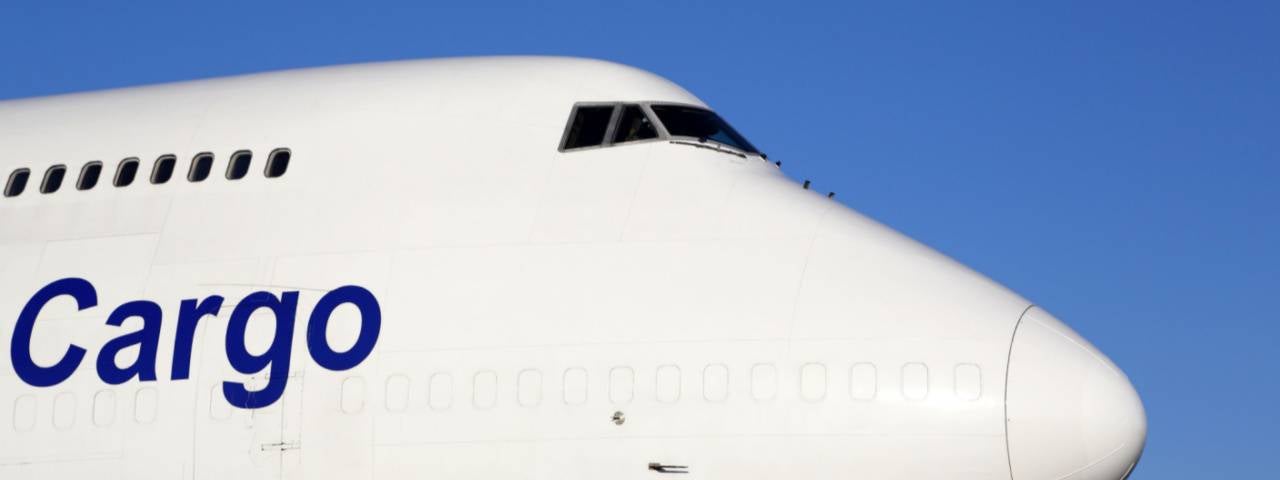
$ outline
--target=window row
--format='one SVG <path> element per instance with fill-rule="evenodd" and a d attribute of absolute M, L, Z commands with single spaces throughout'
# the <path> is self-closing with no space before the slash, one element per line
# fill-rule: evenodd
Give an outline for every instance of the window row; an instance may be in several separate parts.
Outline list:
<path fill-rule="evenodd" d="M 17 432 L 29 432 L 37 429 L 37 419 L 44 415 L 50 415 L 55 430 L 69 430 L 79 422 L 90 422 L 97 427 L 111 427 L 118 421 L 118 404 L 123 403 L 117 400 L 117 392 L 110 390 L 102 390 L 93 395 L 90 400 L 91 406 L 87 419 L 79 419 L 79 399 L 74 392 L 62 392 L 54 396 L 52 403 L 46 405 L 50 413 L 43 413 L 36 396 L 32 395 L 23 395 L 16 398 L 13 405 L 13 429 Z M 124 395 L 126 403 L 130 401 L 132 413 L 131 418 L 134 423 L 143 425 L 155 423 L 158 413 L 158 391 L 152 387 L 145 387 L 137 390 L 131 395 Z"/>
<path fill-rule="evenodd" d="M 886 395 L 881 389 L 888 381 L 874 364 L 863 362 L 835 370 L 822 363 L 808 363 L 800 366 L 793 381 L 784 382 L 778 367 L 769 363 L 756 364 L 734 376 L 726 364 L 709 364 L 699 371 L 687 372 L 677 365 L 658 365 L 650 378 L 640 379 L 633 367 L 619 366 L 603 371 L 595 378 L 585 368 L 575 367 L 545 374 L 536 368 L 513 372 L 514 403 L 522 407 L 536 407 L 548 401 L 571 406 L 587 404 L 593 392 L 599 392 L 609 404 L 622 406 L 645 397 L 659 403 L 673 403 L 686 399 L 718 403 L 730 400 L 734 391 L 742 391 L 742 396 L 758 402 L 777 400 L 787 384 L 793 385 L 793 396 L 805 402 L 816 403 L 841 398 L 857 401 L 873 401 Z M 501 374 L 492 370 L 481 370 L 472 374 L 459 377 L 447 372 L 439 372 L 429 376 L 419 388 L 426 388 L 415 397 L 425 396 L 427 409 L 439 411 L 448 410 L 462 404 L 480 410 L 492 409 L 500 404 L 500 390 Z M 896 370 L 896 391 L 891 396 L 909 401 L 922 401 L 930 398 L 930 371 L 924 363 L 907 363 Z M 969 402 L 980 400 L 983 391 L 980 367 L 974 364 L 954 365 L 949 398 Z M 383 386 L 386 411 L 396 413 L 409 411 L 415 382 L 406 374 L 388 376 Z M 365 409 L 368 386 L 363 377 L 349 377 L 342 382 L 339 404 L 344 413 L 359 413 Z M 229 405 L 215 400 L 213 417 L 220 419 L 230 418 Z M 215 387 L 211 398 L 217 400 L 222 392 Z"/>
<path fill-rule="evenodd" d="M 163 184 L 172 180 L 178 168 L 178 156 L 170 154 L 159 156 L 152 164 L 149 177 L 150 184 Z M 201 182 L 209 178 L 213 170 L 215 155 L 209 151 L 194 155 L 186 169 L 186 179 L 190 182 Z M 116 187 L 124 187 L 134 184 L 142 168 L 140 160 L 134 156 L 118 162 L 110 182 Z M 232 154 L 225 170 L 225 179 L 238 180 L 246 177 L 250 171 L 254 153 L 248 150 L 240 150 Z M 286 148 L 278 148 L 269 153 L 264 169 L 264 175 L 268 178 L 277 178 L 284 175 L 288 168 L 292 152 Z M 95 161 L 85 164 L 80 170 L 74 186 L 78 190 L 89 190 L 97 186 L 104 173 L 104 162 Z M 49 167 L 44 173 L 39 185 L 39 193 L 46 194 L 57 192 L 63 185 L 68 172 L 68 166 L 59 164 Z M 16 197 L 26 190 L 32 174 L 28 168 L 19 168 L 10 174 L 3 190 L 4 197 Z"/>
<path fill-rule="evenodd" d="M 770 363 L 755 364 L 735 376 L 726 364 L 708 364 L 699 371 L 686 372 L 678 365 L 662 365 L 653 370 L 651 378 L 641 379 L 634 368 L 619 366 L 600 372 L 604 378 L 595 378 L 586 368 L 576 367 L 545 374 L 536 368 L 514 372 L 514 403 L 522 407 L 536 407 L 548 401 L 570 405 L 584 405 L 591 399 L 590 393 L 599 391 L 610 404 L 621 406 L 638 400 L 642 393 L 661 403 L 674 403 L 686 398 L 718 403 L 730 400 L 736 384 L 753 400 L 763 402 L 777 400 L 783 383 L 791 383 L 798 398 L 811 404 L 831 400 L 835 391 L 843 391 L 838 396 L 857 401 L 874 401 L 886 394 L 880 389 L 888 382 L 874 364 L 862 362 L 834 371 L 825 364 L 813 362 L 800 365 L 793 382 L 782 382 L 778 367 Z M 13 429 L 19 433 L 36 430 L 39 417 L 51 418 L 55 430 L 67 430 L 86 420 L 96 427 L 111 427 L 118 421 L 118 405 L 125 402 L 134 423 L 146 425 L 156 422 L 158 410 L 158 392 L 153 387 L 143 387 L 129 394 L 121 390 L 122 402 L 114 390 L 101 390 L 92 396 L 86 419 L 79 420 L 79 400 L 73 392 L 57 393 L 50 404 L 40 407 L 36 395 L 21 395 L 14 400 L 12 413 Z M 447 372 L 438 372 L 425 379 L 426 408 L 437 411 L 447 410 L 466 402 L 479 411 L 499 406 L 500 374 L 492 370 L 481 370 L 470 375 L 457 376 Z M 930 398 L 930 370 L 924 363 L 906 363 L 896 370 L 898 391 L 892 395 L 910 401 L 922 401 Z M 983 393 L 982 375 L 978 364 L 955 364 L 949 384 L 952 398 L 969 402 L 979 400 Z M 399 413 L 409 411 L 414 381 L 407 375 L 396 374 L 387 377 L 383 386 L 384 411 Z M 344 413 L 352 414 L 364 412 L 368 387 L 364 378 L 356 376 L 343 380 L 338 405 Z M 229 420 L 235 411 L 225 400 L 219 384 L 210 389 L 210 417 L 216 420 Z"/>

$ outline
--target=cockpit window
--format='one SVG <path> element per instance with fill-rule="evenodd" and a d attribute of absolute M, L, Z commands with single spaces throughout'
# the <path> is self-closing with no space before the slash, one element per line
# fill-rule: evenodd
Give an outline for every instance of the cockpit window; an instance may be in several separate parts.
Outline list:
<path fill-rule="evenodd" d="M 575 109 L 562 149 L 571 149 L 603 145 L 616 105 L 605 105 L 603 106 L 581 106 Z"/>
<path fill-rule="evenodd" d="M 625 106 L 614 134 L 613 143 L 619 143 L 642 140 L 652 139 L 658 136 L 656 129 L 640 107 L 636 105 Z"/>
<path fill-rule="evenodd" d="M 749 155 L 765 156 L 717 114 L 704 108 L 690 105 L 641 102 L 632 103 L 616 102 L 606 103 L 594 102 L 575 105 L 571 112 L 560 147 L 560 151 L 599 147 L 605 147 L 649 140 L 669 140 L 674 144 L 688 144 L 742 157 Z M 686 139 L 693 139 L 699 143 L 694 143 Z"/>
<path fill-rule="evenodd" d="M 650 107 L 671 136 L 680 136 L 711 140 L 750 153 L 760 153 L 756 148 L 715 113 L 708 110 L 693 107 L 677 105 L 663 105 L 655 104 Z"/>

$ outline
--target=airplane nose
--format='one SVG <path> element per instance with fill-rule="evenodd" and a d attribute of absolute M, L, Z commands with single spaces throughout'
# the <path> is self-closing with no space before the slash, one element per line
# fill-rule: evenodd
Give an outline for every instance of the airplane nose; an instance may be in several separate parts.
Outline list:
<path fill-rule="evenodd" d="M 1006 431 L 1012 480 L 1123 480 L 1131 473 L 1144 448 L 1147 427 L 1145 412 L 1139 396 L 1124 373 L 1089 342 L 1044 310 L 1034 307 L 1026 313 L 1016 330 L 1011 347 L 1006 388 Z"/>

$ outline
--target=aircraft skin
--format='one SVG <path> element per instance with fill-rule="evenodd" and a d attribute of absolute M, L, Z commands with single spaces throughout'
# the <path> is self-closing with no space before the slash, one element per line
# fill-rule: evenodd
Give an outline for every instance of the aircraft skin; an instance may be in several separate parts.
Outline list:
<path fill-rule="evenodd" d="M 802 478 L 1084 480 L 1125 478 L 1141 454 L 1147 429 L 1142 404 L 1125 375 L 1108 358 L 1042 308 L 945 256 L 787 178 L 770 159 L 708 142 L 670 137 L 573 150 L 561 148 L 573 106 L 593 102 L 706 106 L 683 88 L 647 72 L 607 62 L 571 58 L 498 57 L 415 61 L 313 69 L 0 102 L 0 182 L 17 169 L 30 169 L 25 192 L 0 199 L 0 344 L 10 355 L 0 355 L 0 478 L 9 479 L 734 479 Z M 83 192 L 72 185 L 89 161 L 104 162 L 100 184 Z M 190 182 L 187 165 L 202 151 L 214 154 L 212 176 Z M 120 161 L 140 158 L 137 180 L 124 188 L 111 185 Z M 162 185 L 149 182 L 157 158 L 176 155 L 176 174 Z M 227 179 L 228 159 L 241 150 L 254 154 L 244 179 Z M 66 181 L 56 193 L 39 192 L 46 170 L 66 164 Z M 291 153 L 286 173 L 268 179 L 264 162 L 280 148 Z"/>

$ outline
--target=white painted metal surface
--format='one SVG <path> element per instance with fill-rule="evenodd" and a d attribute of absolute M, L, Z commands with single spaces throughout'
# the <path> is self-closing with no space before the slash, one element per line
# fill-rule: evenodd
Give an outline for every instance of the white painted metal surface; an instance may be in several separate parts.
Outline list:
<path fill-rule="evenodd" d="M 855 478 L 880 479 L 1120 479 L 1141 454 L 1146 429 L 1142 405 L 1121 371 L 1073 331 L 1026 300 L 938 253 L 784 177 L 770 161 L 660 140 L 569 152 L 557 151 L 572 106 L 579 102 L 664 102 L 703 106 L 692 94 L 652 74 L 603 61 L 518 57 L 434 60 L 304 70 L 0 103 L 0 174 L 27 167 L 34 174 L 25 194 L 0 199 L 0 340 L 11 352 L 0 360 L 0 479 L 412 479 L 431 478 L 654 479 Z M 339 371 L 315 363 L 307 339 L 308 318 L 326 293 L 348 284 L 371 291 L 381 308 L 381 332 L 372 353 L 355 367 Z M 298 294 L 287 371 L 241 373 L 228 361 L 228 320 L 237 303 L 254 292 Z M 53 365 L 73 343 L 86 349 L 84 360 L 67 380 L 39 388 L 19 377 L 13 359 L 16 320 L 39 289 L 63 278 L 83 278 L 96 288 L 97 305 L 80 311 L 69 297 L 54 298 L 40 312 L 29 344 L 36 365 Z M 140 299 L 161 307 L 155 380 L 105 384 L 94 371 L 101 348 L 115 337 L 145 329 L 137 316 L 115 327 L 105 323 L 113 308 Z M 174 379 L 180 302 L 214 295 L 226 302 L 193 331 L 190 378 Z M 357 344 L 364 316 L 349 304 L 334 309 L 321 337 L 339 353 Z M 243 409 L 228 404 L 224 381 L 257 389 L 288 376 L 284 394 L 265 408 Z M 282 338 L 270 310 L 254 311 L 242 344 L 250 355 L 264 354 Z M 96 159 L 106 165 L 100 186 L 83 192 L 72 188 L 81 166 Z M 201 151 L 215 154 L 213 174 L 204 182 L 185 181 L 187 163 Z M 278 147 L 292 150 L 291 165 L 280 179 L 261 174 L 267 154 Z M 109 185 L 119 160 L 140 158 L 139 181 L 122 189 Z M 56 193 L 38 193 L 39 175 L 58 163 L 69 166 L 66 184 Z M 152 161 L 168 153 L 179 157 L 174 181 L 149 184 Z M 255 153 L 246 179 L 225 179 L 228 158 L 239 149 Z M 131 365 L 147 354 L 135 345 L 114 357 L 115 366 Z M 664 466 L 687 466 L 688 473 L 663 473 Z"/>

